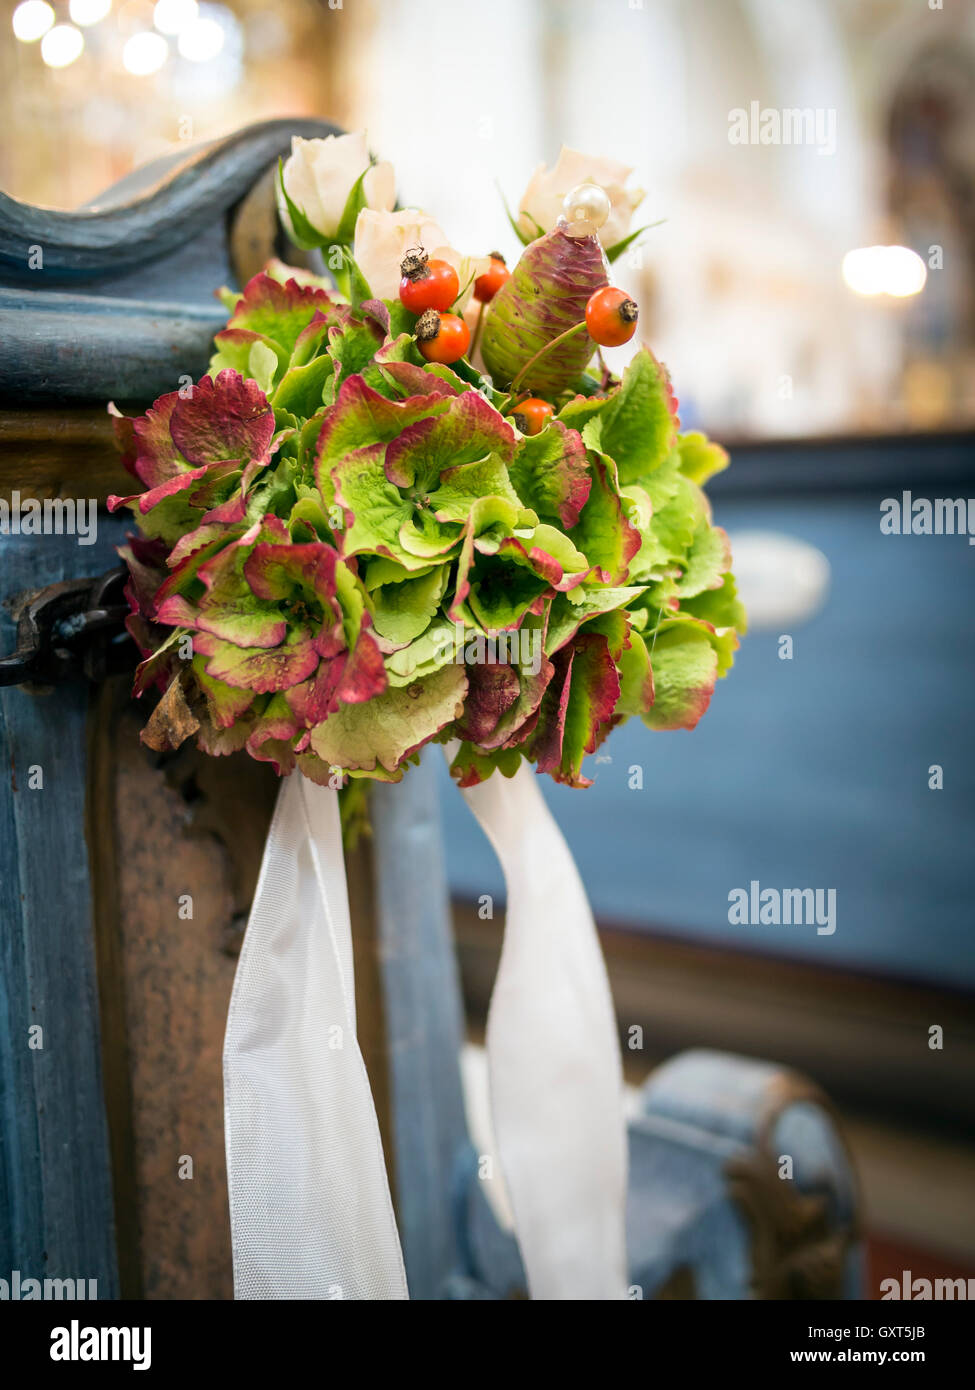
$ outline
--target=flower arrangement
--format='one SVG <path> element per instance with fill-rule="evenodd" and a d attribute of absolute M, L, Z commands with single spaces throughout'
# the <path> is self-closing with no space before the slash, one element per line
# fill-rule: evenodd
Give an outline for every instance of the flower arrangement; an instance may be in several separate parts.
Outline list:
<path fill-rule="evenodd" d="M 702 484 L 729 459 L 700 433 L 683 433 L 667 371 L 641 346 L 617 381 L 603 364 L 597 347 L 631 340 L 638 326 L 635 302 L 608 282 L 609 263 L 625 244 L 637 192 L 625 188 L 629 170 L 565 150 L 554 171 L 536 171 L 514 223 L 527 247 L 511 273 L 499 255 L 462 257 L 433 220 L 417 210 L 394 211 L 393 170 L 370 160 L 363 134 L 296 142 L 277 179 L 283 221 L 299 246 L 322 248 L 331 280 L 273 262 L 239 293 L 220 291 L 229 316 L 204 379 L 158 399 L 143 417 L 115 419 L 124 460 L 140 490 L 109 505 L 130 507 L 140 528 L 122 552 L 129 568 L 130 631 L 143 653 L 134 689 L 163 692 L 143 736 L 155 748 L 172 748 L 191 735 L 211 755 L 239 751 L 331 786 L 399 780 L 427 742 L 455 743 L 451 770 L 462 786 L 515 771 L 523 758 L 564 784 L 587 786 L 582 760 L 631 715 L 657 730 L 694 727 L 731 662 L 743 624 L 725 533 L 714 525 Z"/>

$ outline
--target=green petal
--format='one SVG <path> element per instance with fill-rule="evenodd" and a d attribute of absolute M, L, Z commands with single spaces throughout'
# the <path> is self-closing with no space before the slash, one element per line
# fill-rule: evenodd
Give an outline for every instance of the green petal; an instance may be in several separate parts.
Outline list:
<path fill-rule="evenodd" d="M 317 756 L 330 764 L 349 770 L 373 771 L 379 767 L 394 773 L 404 759 L 456 718 L 462 710 L 467 684 L 464 668 L 450 663 L 428 677 L 406 687 L 390 686 L 385 692 L 362 704 L 345 706 L 311 731 L 311 747 Z"/>

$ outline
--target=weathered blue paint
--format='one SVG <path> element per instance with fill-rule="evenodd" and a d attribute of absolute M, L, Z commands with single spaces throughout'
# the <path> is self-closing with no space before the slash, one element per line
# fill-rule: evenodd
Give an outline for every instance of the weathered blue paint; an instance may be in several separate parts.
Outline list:
<path fill-rule="evenodd" d="M 0 1278 L 19 1268 L 22 1277 L 95 1279 L 101 1298 L 118 1297 L 107 1126 L 102 1095 L 96 979 L 90 913 L 90 888 L 84 832 L 86 688 L 74 684 L 36 695 L 17 688 L 0 689 L 0 1118 Z M 73 537 L 0 537 L 3 598 L 65 578 L 98 573 L 112 563 L 115 525 L 92 546 L 79 547 Z M 0 608 L 0 641 L 5 652 L 13 649 L 14 625 L 8 613 Z M 41 1050 L 29 1047 L 30 1028 L 43 1028 Z M 39 768 L 44 786 L 31 788 Z"/>
<path fill-rule="evenodd" d="M 133 173 L 87 208 L 69 212 L 31 206 L 0 192 L 0 264 L 5 282 L 35 283 L 38 273 L 29 267 L 29 247 L 43 248 L 44 280 L 97 283 L 102 292 L 122 270 L 150 268 L 164 263 L 172 253 L 181 252 L 199 236 L 207 234 L 279 158 L 289 152 L 292 135 L 308 138 L 337 132 L 338 127 L 320 120 L 288 118 L 251 125 L 228 137 L 188 149 L 183 156 L 164 158 Z"/>
<path fill-rule="evenodd" d="M 228 235 L 228 217 L 256 182 L 289 150 L 292 134 L 310 138 L 335 132 L 338 127 L 316 120 L 280 120 L 249 127 L 230 137 L 139 169 L 89 208 L 74 213 L 31 207 L 0 193 L 0 399 L 19 405 L 29 402 L 130 400 L 147 402 L 179 385 L 181 375 L 196 379 L 205 372 L 214 334 L 226 322 L 213 291 L 235 279 Z"/>
<path fill-rule="evenodd" d="M 87 689 L 81 684 L 38 695 L 16 687 L 0 693 L 0 1277 L 96 1279 L 100 1297 L 118 1297 L 110 1158 L 101 1077 L 97 992 L 85 823 Z M 257 126 L 187 156 L 167 171 L 158 166 L 136 173 L 94 211 L 64 213 L 29 207 L 0 194 L 0 399 L 19 408 L 29 401 L 53 413 L 67 401 L 126 399 L 145 402 L 176 385 L 180 373 L 202 374 L 221 318 L 211 292 L 232 277 L 228 215 L 290 144 L 291 135 L 324 135 L 336 129 L 322 121 L 279 121 Z M 66 578 L 99 573 L 113 563 L 126 522 L 101 516 L 97 545 L 79 546 L 73 536 L 0 536 L 0 602 Z M 0 650 L 13 650 L 15 627 L 8 611 L 0 609 Z M 8 489 L 20 487 L 15 459 L 6 458 L 1 482 Z M 30 1049 L 28 1029 L 43 1027 L 43 1049 Z M 41 247 L 44 269 L 30 270 L 30 247 Z M 30 789 L 30 767 L 43 769 L 43 789 Z M 76 492 L 87 495 L 83 477 Z"/>
<path fill-rule="evenodd" d="M 656 1070 L 643 1088 L 641 1114 L 632 1122 L 628 1238 L 632 1282 L 645 1291 L 657 1289 L 683 1267 L 691 1272 L 699 1299 L 737 1299 L 770 1297 L 770 1287 L 787 1288 L 790 1277 L 805 1277 L 836 1247 L 843 1298 L 861 1298 L 861 1250 L 857 1235 L 857 1185 L 851 1161 L 821 1094 L 805 1080 L 770 1063 L 704 1050 L 684 1052 Z M 802 1240 L 802 1200 L 822 1203 L 821 1226 L 809 1211 Z M 792 1159 L 792 1177 L 782 1176 L 785 1156 Z M 802 1246 L 809 1261 L 804 1274 Z"/>

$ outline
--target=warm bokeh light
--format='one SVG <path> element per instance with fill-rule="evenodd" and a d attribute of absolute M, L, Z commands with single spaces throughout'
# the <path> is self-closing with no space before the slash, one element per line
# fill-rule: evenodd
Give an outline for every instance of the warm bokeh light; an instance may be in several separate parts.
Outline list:
<path fill-rule="evenodd" d="M 13 31 L 17 39 L 23 42 L 35 42 L 50 30 L 55 20 L 54 9 L 44 0 L 25 0 L 14 11 L 12 18 Z"/>
<path fill-rule="evenodd" d="M 900 246 L 887 247 L 886 274 L 886 294 L 896 297 L 906 297 L 919 293 L 923 288 L 927 279 L 927 268 L 922 258 L 911 249 Z"/>
<path fill-rule="evenodd" d="M 194 24 L 198 17 L 198 0 L 157 0 L 153 14 L 154 26 L 164 35 L 175 36 L 185 29 Z"/>
<path fill-rule="evenodd" d="M 70 0 L 69 11 L 71 20 L 76 24 L 82 26 L 91 26 L 97 24 L 109 14 L 112 4 L 112 0 Z"/>
<path fill-rule="evenodd" d="M 167 42 L 161 35 L 146 31 L 131 36 L 125 43 L 122 54 L 123 65 L 128 72 L 137 76 L 147 76 L 158 71 L 166 61 L 169 51 Z"/>
<path fill-rule="evenodd" d="M 927 280 L 927 269 L 921 257 L 911 249 L 901 246 L 886 246 L 878 245 L 849 251 L 843 259 L 842 272 L 844 281 L 851 290 L 863 296 L 885 295 L 901 298 L 919 293 Z"/>
<path fill-rule="evenodd" d="M 181 56 L 192 62 L 204 62 L 215 58 L 221 51 L 224 45 L 225 37 L 223 28 L 214 19 L 200 18 L 179 33 L 178 46 Z"/>
<path fill-rule="evenodd" d="M 44 36 L 41 43 L 41 54 L 45 65 L 54 68 L 64 68 L 74 62 L 81 54 L 84 48 L 84 39 L 80 30 L 71 25 L 59 24 L 49 30 Z"/>

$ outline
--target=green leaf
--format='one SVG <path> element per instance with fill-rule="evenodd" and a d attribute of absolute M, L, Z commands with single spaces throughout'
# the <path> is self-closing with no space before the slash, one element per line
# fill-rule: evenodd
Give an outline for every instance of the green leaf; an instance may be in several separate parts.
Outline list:
<path fill-rule="evenodd" d="M 372 166 L 371 162 L 358 178 L 349 193 L 333 242 L 345 246 L 351 245 L 354 239 L 355 227 L 360 212 L 367 204 L 364 192 L 364 179 Z M 366 298 L 370 297 L 367 293 Z"/>
<path fill-rule="evenodd" d="M 328 542 L 332 542 L 332 534 L 321 496 L 317 489 L 298 484 L 299 497 L 292 509 L 288 521 L 289 531 L 294 539 L 299 542 L 304 539 L 316 539 Z M 304 531 L 307 535 L 298 534 Z"/>
<path fill-rule="evenodd" d="M 340 333 L 332 333 L 326 352 L 336 366 L 335 385 L 339 386 L 350 376 L 360 373 L 370 364 L 379 345 L 376 334 L 372 326 L 359 323 L 351 323 Z"/>
<path fill-rule="evenodd" d="M 652 228 L 663 224 L 668 219 L 661 219 L 657 221 L 640 227 L 608 248 L 604 248 L 607 259 L 611 264 L 639 237 Z"/>
<path fill-rule="evenodd" d="M 400 528 L 412 518 L 413 506 L 386 477 L 383 464 L 384 446 L 378 443 L 348 452 L 332 471 L 336 499 L 353 518 L 340 539 L 343 557 L 360 553 L 385 554 L 397 559 L 408 569 L 417 569 L 426 563 L 426 559 L 417 559 L 404 550 L 399 540 Z"/>
<path fill-rule="evenodd" d="M 708 624 L 720 639 L 726 634 L 744 634 L 747 630 L 747 619 L 745 610 L 737 595 L 734 576 L 729 573 L 724 576 L 720 589 L 706 590 L 681 606 L 683 612 Z M 723 644 L 718 646 L 720 676 L 732 665 L 732 654 L 738 645 L 736 640 L 730 649 Z"/>
<path fill-rule="evenodd" d="M 371 592 L 383 586 L 402 583 L 412 579 L 419 578 L 421 574 L 433 573 L 438 566 L 431 565 L 422 570 L 414 571 L 407 570 L 397 561 L 384 556 L 369 558 L 365 563 L 364 585 L 367 592 Z"/>
<path fill-rule="evenodd" d="M 488 497 L 500 498 L 518 512 L 523 511 L 521 502 L 511 485 L 506 465 L 496 454 L 488 458 L 446 469 L 440 474 L 439 487 L 429 495 L 429 504 L 439 522 L 466 522 L 476 501 Z M 512 525 L 518 524 L 518 517 L 512 519 Z"/>
<path fill-rule="evenodd" d="M 664 505 L 656 508 L 649 526 L 641 529 L 643 543 L 631 569 L 631 578 L 638 581 L 649 581 L 673 564 L 683 564 L 693 544 L 696 530 L 707 517 L 707 502 L 699 488 L 677 473 L 674 493 Z"/>
<path fill-rule="evenodd" d="M 287 352 L 269 338 L 250 330 L 236 329 L 226 329 L 217 334 L 214 339 L 215 352 L 211 357 L 208 367 L 208 374 L 214 381 L 221 371 L 229 369 L 246 378 L 253 378 L 251 367 L 251 354 L 258 345 L 275 356 L 277 369 L 283 372 L 287 364 Z"/>
<path fill-rule="evenodd" d="M 373 298 L 371 289 L 355 259 L 347 247 L 343 247 L 343 257 L 347 279 L 347 289 L 349 301 L 354 308 L 358 308 L 360 304 Z"/>
<path fill-rule="evenodd" d="M 478 555 L 470 572 L 470 591 L 467 597 L 467 602 L 476 621 L 486 633 L 493 634 L 517 628 L 530 606 L 548 590 L 549 584 L 527 567 L 493 555 Z"/>
<path fill-rule="evenodd" d="M 522 760 L 521 750 L 517 748 L 496 750 L 486 753 L 469 742 L 462 741 L 450 765 L 450 772 L 462 789 L 484 782 L 496 770 L 504 777 L 509 779 L 515 775 Z"/>
<path fill-rule="evenodd" d="M 279 158 L 275 184 L 279 205 L 283 204 L 290 220 L 290 228 L 285 224 L 285 229 L 296 246 L 304 250 L 319 248 L 325 244 L 325 238 L 313 227 L 304 214 L 292 201 L 285 188 L 283 180 L 283 161 Z"/>
<path fill-rule="evenodd" d="M 536 237 L 526 236 L 521 229 L 518 220 L 513 215 L 499 183 L 496 184 L 508 220 L 514 232 L 523 246 L 527 245 L 538 236 L 544 235 L 544 231 L 536 221 L 527 214 L 528 220 L 534 223 L 536 230 Z"/>

